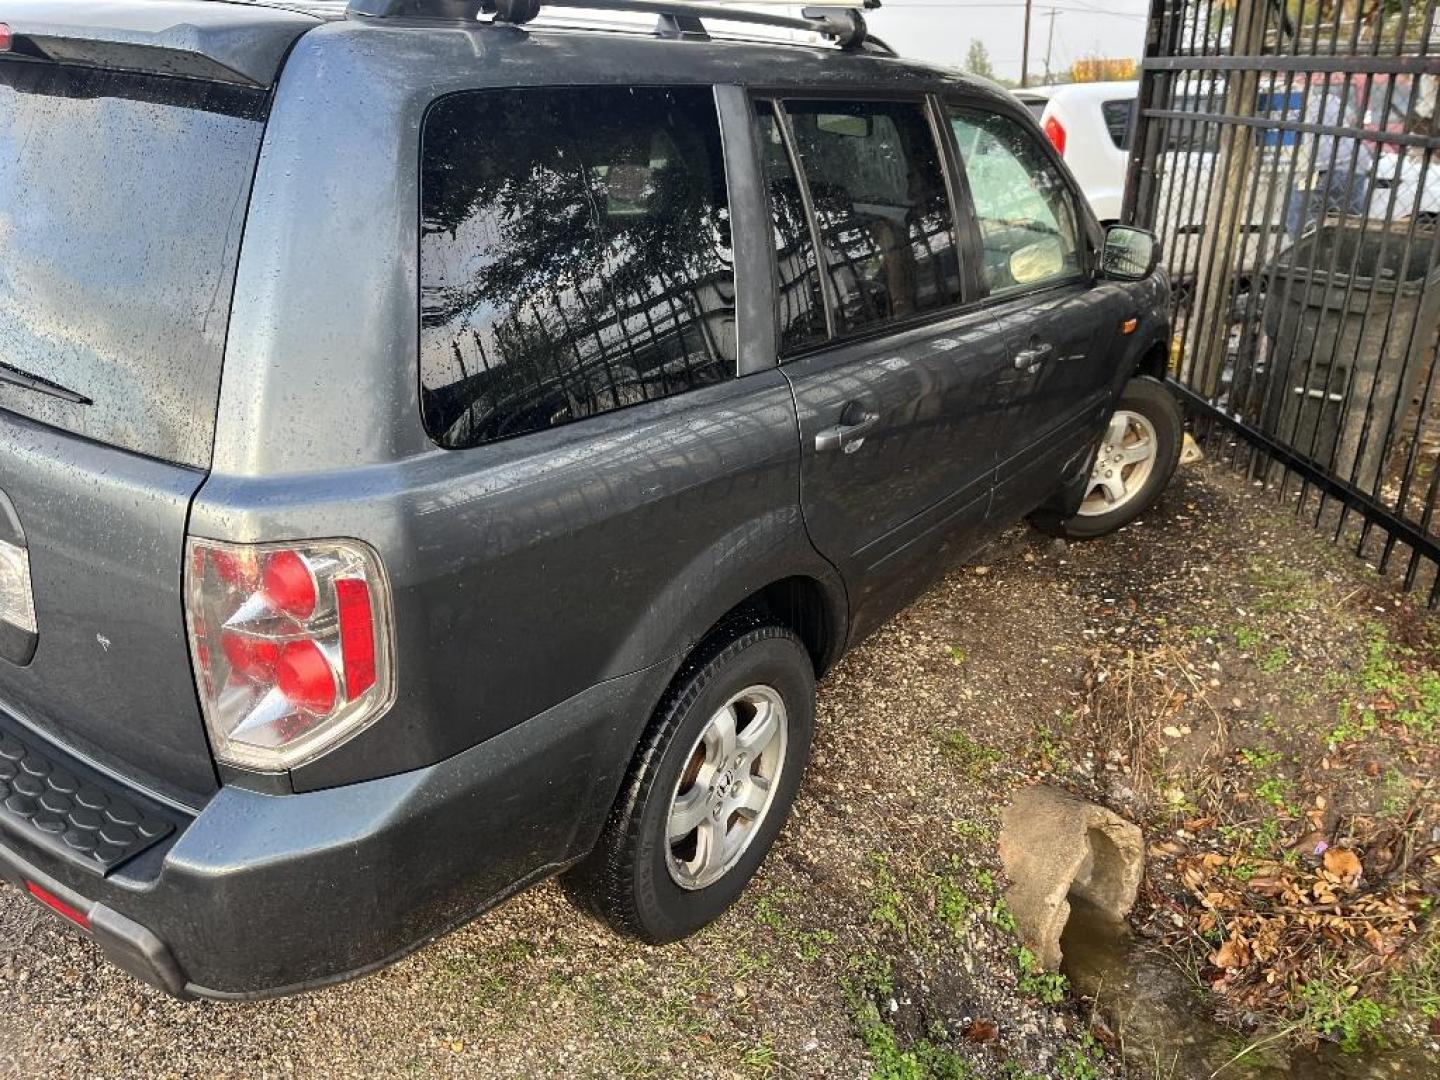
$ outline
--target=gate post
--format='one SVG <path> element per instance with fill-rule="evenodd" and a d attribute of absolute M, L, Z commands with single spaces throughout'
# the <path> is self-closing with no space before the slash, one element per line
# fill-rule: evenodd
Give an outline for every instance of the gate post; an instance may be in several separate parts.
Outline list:
<path fill-rule="evenodd" d="M 1214 195 L 1204 224 L 1200 249 L 1201 276 L 1196 307 L 1200 336 L 1191 364 L 1191 385 L 1213 400 L 1219 390 L 1229 335 L 1229 306 L 1232 290 L 1237 236 L 1242 252 L 1246 243 L 1248 192 L 1253 181 L 1256 143 L 1254 131 L 1245 124 L 1223 123 L 1212 181 Z M 1231 47 L 1231 56 L 1255 58 L 1255 62 L 1228 74 L 1224 106 L 1226 118 L 1254 118 L 1259 86 L 1258 58 L 1262 55 L 1267 17 L 1265 0 L 1237 0 L 1235 26 Z"/>

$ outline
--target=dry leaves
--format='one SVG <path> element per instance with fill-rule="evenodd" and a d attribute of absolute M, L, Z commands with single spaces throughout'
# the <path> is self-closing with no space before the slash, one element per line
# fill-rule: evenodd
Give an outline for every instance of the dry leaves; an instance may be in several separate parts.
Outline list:
<path fill-rule="evenodd" d="M 1291 858 L 1281 861 L 1258 861 L 1242 853 L 1206 851 L 1174 857 L 1173 873 L 1190 897 L 1191 915 L 1171 923 L 1164 935 L 1182 941 L 1193 931 L 1218 944 L 1204 955 L 1213 969 L 1209 979 L 1212 989 L 1248 1011 L 1278 1005 L 1310 976 L 1320 953 L 1349 953 L 1355 972 L 1378 971 L 1400 954 L 1407 939 L 1416 933 L 1426 889 L 1419 880 L 1386 880 L 1367 886 L 1361 853 L 1352 847 L 1330 846 L 1317 863 Z M 1152 857 L 1170 849 L 1157 843 L 1150 848 Z"/>

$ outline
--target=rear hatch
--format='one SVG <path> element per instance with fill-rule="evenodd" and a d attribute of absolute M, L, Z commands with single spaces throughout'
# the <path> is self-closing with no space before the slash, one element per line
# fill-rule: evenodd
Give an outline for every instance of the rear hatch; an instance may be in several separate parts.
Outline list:
<path fill-rule="evenodd" d="M 227 8 L 241 30 L 250 11 L 269 30 L 277 24 L 276 13 L 224 4 L 145 2 L 96 6 L 111 25 L 66 27 L 63 18 L 84 18 L 90 5 L 20 3 L 0 6 L 11 33 L 11 51 L 0 53 L 0 540 L 25 551 L 33 596 L 32 633 L 0 623 L 0 708 L 109 769 L 193 805 L 217 786 L 183 635 L 182 564 L 188 507 L 210 461 L 232 284 L 269 97 L 265 79 L 203 54 L 206 31 Z M 292 38 L 315 23 L 289 14 Z M 271 78 L 281 56 L 271 33 Z M 14 594 L 18 573 L 12 565 L 5 586 Z"/>

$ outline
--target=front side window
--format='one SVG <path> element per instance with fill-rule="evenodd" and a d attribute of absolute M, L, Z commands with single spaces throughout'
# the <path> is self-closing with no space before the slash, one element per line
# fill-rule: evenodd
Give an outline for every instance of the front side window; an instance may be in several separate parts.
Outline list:
<path fill-rule="evenodd" d="M 427 431 L 442 447 L 466 447 L 552 427 L 722 381 L 735 373 L 734 275 L 723 157 L 713 93 L 707 88 L 568 87 L 469 91 L 441 98 L 428 110 L 423 131 L 422 169 L 420 366 L 423 417 Z"/>
<path fill-rule="evenodd" d="M 923 105 L 909 102 L 851 102 L 798 100 L 783 102 L 809 189 L 836 310 L 836 328 L 842 335 L 953 305 L 960 300 L 959 265 L 953 239 L 953 221 L 939 156 Z"/>
<path fill-rule="evenodd" d="M 1030 131 L 1011 118 L 997 114 L 951 108 L 949 114 L 970 189 L 982 243 L 984 276 L 992 294 L 1002 294 L 1051 284 L 1077 276 L 1081 270 L 1077 216 L 1069 189 Z"/>

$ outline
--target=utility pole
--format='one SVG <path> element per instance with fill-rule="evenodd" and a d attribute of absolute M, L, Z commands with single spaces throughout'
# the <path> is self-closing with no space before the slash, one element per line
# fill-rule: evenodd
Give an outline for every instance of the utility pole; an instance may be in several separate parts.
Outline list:
<path fill-rule="evenodd" d="M 1054 82 L 1051 71 L 1051 60 L 1053 48 L 1055 21 L 1060 13 L 1060 9 L 1052 7 L 1048 12 L 1049 26 L 1044 66 L 1045 72 L 1045 81 L 1048 86 Z"/>
<path fill-rule="evenodd" d="M 1020 89 L 1025 88 L 1028 84 L 1029 58 L 1031 26 L 1032 4 L 1033 0 L 1025 0 L 1024 21 L 1020 83 Z"/>

